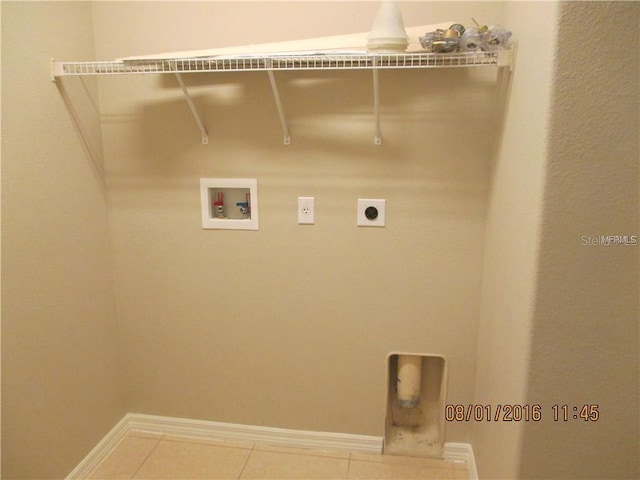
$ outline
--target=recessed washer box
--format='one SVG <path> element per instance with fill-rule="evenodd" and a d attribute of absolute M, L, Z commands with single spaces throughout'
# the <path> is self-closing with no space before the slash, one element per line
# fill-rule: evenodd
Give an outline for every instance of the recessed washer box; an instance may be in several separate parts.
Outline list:
<path fill-rule="evenodd" d="M 233 178 L 200 178 L 201 199 L 202 229 L 208 229 L 258 230 L 258 212 L 257 179 Z"/>

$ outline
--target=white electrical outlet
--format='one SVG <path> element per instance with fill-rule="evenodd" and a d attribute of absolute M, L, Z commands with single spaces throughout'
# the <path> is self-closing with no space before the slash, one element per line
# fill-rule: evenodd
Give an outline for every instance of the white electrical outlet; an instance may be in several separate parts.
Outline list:
<path fill-rule="evenodd" d="M 378 227 L 385 227 L 385 199 L 358 199 L 357 216 L 357 226 Z"/>
<path fill-rule="evenodd" d="M 315 224 L 315 214 L 314 197 L 298 197 L 298 224 Z"/>

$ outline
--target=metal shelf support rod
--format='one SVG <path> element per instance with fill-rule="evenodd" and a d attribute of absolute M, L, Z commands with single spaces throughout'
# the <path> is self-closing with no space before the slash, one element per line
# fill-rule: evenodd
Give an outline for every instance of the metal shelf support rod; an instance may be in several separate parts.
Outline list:
<path fill-rule="evenodd" d="M 208 134 L 204 125 L 197 111 L 190 95 L 182 78 L 181 74 L 175 73 L 178 82 L 184 94 L 188 105 L 200 130 L 202 139 L 202 144 L 208 144 Z"/>
<path fill-rule="evenodd" d="M 375 126 L 374 142 L 377 146 L 382 144 L 382 138 L 380 120 L 380 113 L 379 90 L 379 78 L 378 73 L 377 62 L 374 58 L 374 65 L 372 70 L 373 74 L 373 91 Z"/>
<path fill-rule="evenodd" d="M 291 142 L 290 135 L 285 115 L 283 110 L 279 93 L 274 73 L 273 73 L 271 60 L 269 59 L 268 63 L 268 67 L 269 67 L 267 71 L 269 78 L 280 121 L 283 134 L 283 143 L 288 146 Z"/>

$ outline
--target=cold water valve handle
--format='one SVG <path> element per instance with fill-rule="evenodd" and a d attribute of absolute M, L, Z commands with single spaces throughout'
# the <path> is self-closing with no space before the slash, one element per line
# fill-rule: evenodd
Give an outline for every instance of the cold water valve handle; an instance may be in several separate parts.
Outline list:
<path fill-rule="evenodd" d="M 238 202 L 237 201 L 236 206 L 240 208 L 240 211 L 243 216 L 243 218 L 250 218 L 250 198 L 249 193 L 247 193 L 245 202 Z"/>
<path fill-rule="evenodd" d="M 240 211 L 244 218 L 248 217 L 249 207 L 248 203 L 246 202 L 237 202 L 236 205 L 237 206 L 240 208 Z"/>

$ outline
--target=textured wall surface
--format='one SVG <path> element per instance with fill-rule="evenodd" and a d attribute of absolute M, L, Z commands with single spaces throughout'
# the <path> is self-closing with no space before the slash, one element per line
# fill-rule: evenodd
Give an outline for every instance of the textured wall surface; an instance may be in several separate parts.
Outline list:
<path fill-rule="evenodd" d="M 586 245 L 585 237 L 598 239 L 599 235 L 638 236 L 639 226 L 640 39 L 640 5 L 636 2 L 569 2 L 561 5 L 558 57 L 554 77 L 554 89 L 536 304 L 532 335 L 527 401 L 540 403 L 549 414 L 554 404 L 569 405 L 569 422 L 553 422 L 551 414 L 540 424 L 528 423 L 524 432 L 520 478 L 639 478 L 639 325 L 639 245 Z M 599 420 L 588 422 L 574 418 L 584 404 L 599 405 Z M 601 41 L 613 28 L 625 33 L 624 45 L 613 47 Z"/>

